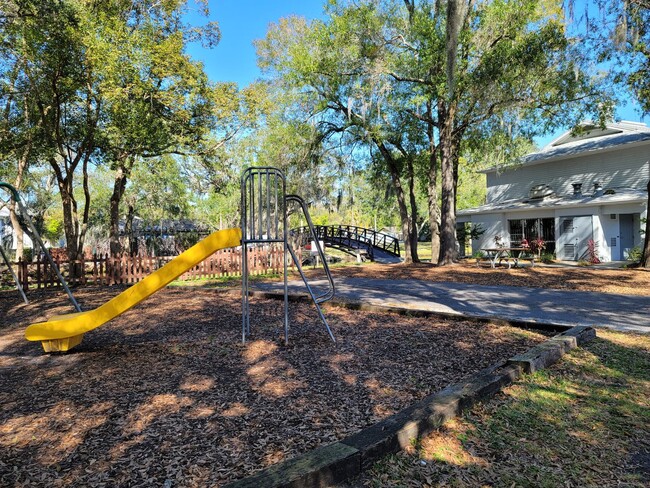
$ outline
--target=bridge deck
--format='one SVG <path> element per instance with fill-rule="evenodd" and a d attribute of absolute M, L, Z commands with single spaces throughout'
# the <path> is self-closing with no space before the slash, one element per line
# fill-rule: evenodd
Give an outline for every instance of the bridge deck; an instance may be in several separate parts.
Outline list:
<path fill-rule="evenodd" d="M 333 226 L 314 226 L 318 239 L 333 247 L 349 253 L 355 255 L 360 251 L 364 251 L 370 260 L 384 262 L 400 262 L 400 251 L 398 239 L 387 234 L 377 232 L 371 229 L 362 228 L 357 226 L 341 225 L 335 225 Z M 292 233 L 305 235 L 307 239 L 311 239 L 308 228 L 303 227 L 291 230 Z"/>

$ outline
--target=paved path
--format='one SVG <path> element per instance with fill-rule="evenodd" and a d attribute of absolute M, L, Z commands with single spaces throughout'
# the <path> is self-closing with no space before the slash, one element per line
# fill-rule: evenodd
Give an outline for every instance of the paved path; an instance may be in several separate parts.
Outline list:
<path fill-rule="evenodd" d="M 363 302 L 372 304 L 396 306 L 418 310 L 435 311 L 477 317 L 495 317 L 573 325 L 585 325 L 607 327 L 625 331 L 650 332 L 650 297 L 519 287 L 474 285 L 448 282 L 429 282 L 418 280 L 392 280 L 357 278 L 336 279 L 336 297 L 346 300 Z M 304 284 L 300 281 L 290 282 L 290 294 L 306 294 Z M 281 283 L 256 283 L 256 289 L 282 291 Z M 317 289 L 323 282 L 313 282 Z"/>

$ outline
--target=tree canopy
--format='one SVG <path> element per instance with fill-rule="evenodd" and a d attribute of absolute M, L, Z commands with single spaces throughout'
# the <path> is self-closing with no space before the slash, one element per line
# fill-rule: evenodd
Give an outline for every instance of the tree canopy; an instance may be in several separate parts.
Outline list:
<path fill-rule="evenodd" d="M 258 43 L 260 65 L 278 81 L 303 96 L 305 113 L 318 129 L 320 141 L 334 138 L 340 146 L 366 150 L 368 165 L 383 165 L 391 179 L 398 202 L 406 243 L 407 261 L 417 261 L 417 227 L 416 174 L 424 174 L 428 192 L 428 213 L 439 264 L 449 264 L 456 258 L 456 195 L 461 154 L 476 145 L 477 139 L 490 140 L 490 131 L 499 128 L 505 146 L 517 145 L 519 140 L 562 125 L 574 125 L 590 112 L 603 121 L 612 108 L 602 86 L 605 80 L 590 76 L 584 57 L 579 55 L 580 46 L 567 37 L 561 3 L 548 0 L 502 0 L 495 2 L 452 0 L 445 2 L 378 2 L 370 1 L 329 1 L 326 20 L 309 22 L 299 18 L 286 18 L 271 27 L 266 38 Z M 440 218 L 440 247 L 437 242 L 438 214 Z"/>

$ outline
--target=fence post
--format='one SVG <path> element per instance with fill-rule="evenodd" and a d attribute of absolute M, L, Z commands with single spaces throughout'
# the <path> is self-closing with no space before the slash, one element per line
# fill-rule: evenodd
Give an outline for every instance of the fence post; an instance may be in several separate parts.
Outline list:
<path fill-rule="evenodd" d="M 37 289 L 41 289 L 42 270 L 42 266 L 43 262 L 41 259 L 42 256 L 39 252 L 36 263 L 36 285 Z"/>
<path fill-rule="evenodd" d="M 17 277 L 20 284 L 24 291 L 28 291 L 28 276 L 26 263 L 21 256 L 17 264 Z"/>

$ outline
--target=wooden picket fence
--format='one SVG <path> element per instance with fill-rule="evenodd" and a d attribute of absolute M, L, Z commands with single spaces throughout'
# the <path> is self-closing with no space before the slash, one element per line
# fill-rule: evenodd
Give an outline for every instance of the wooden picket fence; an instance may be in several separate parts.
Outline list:
<path fill-rule="evenodd" d="M 54 261 L 68 283 L 72 285 L 101 285 L 130 284 L 136 283 L 174 259 L 173 257 L 152 257 L 133 256 L 111 257 L 107 255 L 95 255 L 90 258 L 75 262 L 85 271 L 74 280 L 70 273 L 71 263 L 59 255 L 54 257 Z M 218 251 L 178 278 L 180 280 L 212 279 L 241 276 L 242 260 L 242 249 L 226 249 Z M 24 290 L 57 287 L 61 286 L 54 270 L 45 257 L 41 256 L 31 263 L 21 260 L 15 264 L 18 276 Z M 252 247 L 248 253 L 250 275 L 281 273 L 283 269 L 283 255 L 281 247 Z"/>

